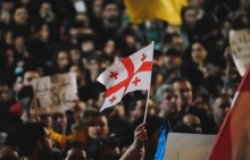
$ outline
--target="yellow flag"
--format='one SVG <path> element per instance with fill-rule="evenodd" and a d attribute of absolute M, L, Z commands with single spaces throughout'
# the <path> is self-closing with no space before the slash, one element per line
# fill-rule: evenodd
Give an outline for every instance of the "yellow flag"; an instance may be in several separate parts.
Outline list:
<path fill-rule="evenodd" d="M 146 20 L 150 20 L 157 19 L 163 20 L 173 25 L 180 25 L 181 23 L 181 9 L 185 6 L 187 5 L 187 0 L 125 0 L 125 4 L 126 6 L 127 12 L 133 23 L 140 23 Z"/>

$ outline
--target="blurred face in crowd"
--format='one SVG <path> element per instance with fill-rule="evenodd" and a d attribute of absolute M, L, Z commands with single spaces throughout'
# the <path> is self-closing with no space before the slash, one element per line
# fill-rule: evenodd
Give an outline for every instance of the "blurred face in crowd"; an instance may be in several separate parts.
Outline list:
<path fill-rule="evenodd" d="M 79 50 L 77 49 L 74 49 L 70 50 L 70 57 L 72 61 L 74 64 L 78 64 L 81 60 L 81 54 Z"/>
<path fill-rule="evenodd" d="M 128 47 L 132 47 L 135 46 L 136 42 L 136 39 L 134 35 L 129 34 L 125 36 L 125 41 Z"/>
<path fill-rule="evenodd" d="M 165 66 L 169 69 L 177 69 L 179 66 L 180 68 L 180 66 L 182 62 L 181 57 L 172 55 L 166 55 L 164 58 L 164 62 Z"/>
<path fill-rule="evenodd" d="M 225 117 L 227 112 L 231 105 L 231 99 L 228 97 L 218 97 L 215 101 L 213 105 L 213 113 L 214 119 L 217 125 L 220 126 L 222 123 Z"/>
<path fill-rule="evenodd" d="M 229 36 L 229 32 L 232 28 L 232 26 L 230 22 L 228 21 L 224 21 L 223 24 L 222 29 L 221 27 L 221 32 L 224 38 L 228 38 Z"/>
<path fill-rule="evenodd" d="M 67 156 L 65 160 L 87 160 L 87 156 L 86 152 L 82 149 L 78 147 L 76 147 L 71 149 L 67 152 Z"/>
<path fill-rule="evenodd" d="M 49 27 L 47 25 L 43 25 L 40 32 L 40 36 L 43 41 L 48 41 L 50 36 L 50 34 Z"/>
<path fill-rule="evenodd" d="M 108 4 L 103 8 L 102 15 L 103 23 L 105 27 L 110 28 L 114 28 L 118 27 L 119 19 L 119 13 L 118 6 L 116 4 L 112 3 L 109 4 Z"/>
<path fill-rule="evenodd" d="M 65 134 L 67 125 L 67 118 L 65 114 L 63 113 L 58 113 L 54 114 L 50 117 L 52 118 L 51 125 L 54 130 L 60 133 Z"/>
<path fill-rule="evenodd" d="M 3 11 L 10 12 L 14 9 L 15 5 L 15 3 L 11 1 L 3 1 L 1 4 L 1 10 Z"/>
<path fill-rule="evenodd" d="M 20 0 L 20 2 L 24 5 L 28 5 L 29 4 L 31 0 Z"/>
<path fill-rule="evenodd" d="M 195 115 L 187 114 L 189 115 L 185 115 L 183 118 L 183 123 L 195 130 L 197 133 L 201 133 L 202 132 L 201 123 L 200 119 L 196 116 Z"/>
<path fill-rule="evenodd" d="M 10 24 L 11 20 L 11 16 L 10 12 L 4 12 L 0 13 L 0 21 L 5 24 Z"/>
<path fill-rule="evenodd" d="M 130 116 L 133 120 L 137 119 L 141 117 L 143 117 L 145 109 L 146 104 L 146 100 L 138 100 L 136 101 L 136 105 L 134 109 L 134 110 L 131 111 L 131 116 Z"/>
<path fill-rule="evenodd" d="M 177 81 L 173 84 L 175 89 L 177 89 L 180 93 L 182 101 L 182 106 L 186 106 L 191 105 L 192 101 L 192 87 L 190 82 L 186 81 Z"/>
<path fill-rule="evenodd" d="M 69 57 L 68 53 L 65 51 L 60 51 L 58 54 L 57 60 L 58 68 L 62 70 L 66 69 L 69 65 L 70 64 Z"/>
<path fill-rule="evenodd" d="M 104 48 L 104 52 L 108 55 L 112 55 L 115 51 L 115 41 L 113 40 L 108 40 L 106 43 Z"/>
<path fill-rule="evenodd" d="M 191 52 L 192 56 L 192 60 L 196 63 L 200 63 L 204 62 L 207 56 L 207 52 L 205 48 L 199 43 L 194 43 L 192 46 L 192 54 Z"/>
<path fill-rule="evenodd" d="M 189 26 L 190 30 L 192 28 L 195 26 L 197 19 L 197 13 L 195 9 L 191 8 L 190 8 L 186 10 L 184 14 L 184 20 L 188 28 Z"/>
<path fill-rule="evenodd" d="M 77 26 L 81 28 L 80 29 L 87 27 L 89 27 L 89 19 L 87 15 L 85 14 L 78 14 L 78 16 L 77 14 L 75 18 L 77 23 L 80 24 Z"/>
<path fill-rule="evenodd" d="M 246 8 L 250 7 L 250 1 L 248 0 L 240 0 L 240 4 L 241 6 Z"/>
<path fill-rule="evenodd" d="M 175 115 L 176 114 L 180 111 L 181 107 L 181 99 L 180 94 L 177 90 L 173 90 L 175 91 L 166 92 L 162 95 L 162 99 L 163 98 L 160 103 L 160 116 L 165 118 L 169 116 Z"/>
<path fill-rule="evenodd" d="M 102 9 L 103 0 L 94 0 L 92 6 L 92 7 L 95 17 L 100 18 L 101 17 L 101 13 Z"/>
<path fill-rule="evenodd" d="M 91 40 L 87 40 L 83 42 L 82 41 L 81 48 L 82 52 L 85 53 L 89 53 L 95 49 L 95 46 L 93 41 Z"/>
<path fill-rule="evenodd" d="M 35 71 L 26 71 L 24 74 L 23 83 L 24 87 L 26 85 L 31 85 L 32 80 L 33 80 L 40 77 L 39 73 Z"/>
<path fill-rule="evenodd" d="M 16 37 L 14 43 L 15 43 L 15 47 L 18 52 L 24 52 L 26 48 L 25 45 L 25 41 L 24 37 L 18 36 L 20 37 Z"/>
<path fill-rule="evenodd" d="M 107 117 L 104 116 L 104 115 L 101 115 L 97 116 L 92 116 L 89 123 L 88 132 L 89 137 L 93 138 L 94 139 L 100 138 L 102 137 L 106 137 L 108 135 L 109 131 L 108 121 Z"/>
<path fill-rule="evenodd" d="M 181 35 L 176 35 L 172 37 L 172 43 L 175 49 L 179 51 L 183 51 L 184 49 L 184 41 Z"/>
<path fill-rule="evenodd" d="M 50 3 L 46 2 L 45 2 L 41 4 L 40 12 L 41 14 L 45 14 L 51 12 L 52 12 L 52 8 Z"/>
<path fill-rule="evenodd" d="M 200 9 L 202 8 L 204 1 L 205 0 L 189 0 L 189 2 L 190 6 Z"/>
<path fill-rule="evenodd" d="M 11 49 L 7 49 L 5 53 L 6 57 L 6 62 L 7 66 L 11 66 L 15 65 L 15 60 L 14 51 Z"/>
<path fill-rule="evenodd" d="M 26 9 L 24 8 L 17 8 L 15 11 L 14 15 L 14 19 L 16 23 L 16 24 L 21 25 L 23 25 L 27 23 L 28 17 L 28 13 Z"/>
<path fill-rule="evenodd" d="M 10 91 L 8 86 L 3 84 L 4 85 L 0 85 L 0 103 L 8 101 L 10 97 Z"/>

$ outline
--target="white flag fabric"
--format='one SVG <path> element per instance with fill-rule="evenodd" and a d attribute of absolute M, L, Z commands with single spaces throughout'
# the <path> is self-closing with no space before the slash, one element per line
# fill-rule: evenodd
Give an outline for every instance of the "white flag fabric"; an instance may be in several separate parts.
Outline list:
<path fill-rule="evenodd" d="M 154 43 L 153 42 L 147 46 L 136 52 L 130 56 L 121 60 L 122 61 L 106 69 L 97 79 L 97 81 L 98 81 L 104 85 L 105 85 L 106 89 L 105 98 L 103 106 L 101 107 L 101 111 L 105 109 L 113 106 L 120 102 L 125 94 L 138 90 L 149 90 L 150 86 L 152 69 Z"/>

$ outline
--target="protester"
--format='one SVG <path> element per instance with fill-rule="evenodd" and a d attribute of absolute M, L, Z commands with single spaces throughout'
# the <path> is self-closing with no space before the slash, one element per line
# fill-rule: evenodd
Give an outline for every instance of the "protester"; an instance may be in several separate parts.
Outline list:
<path fill-rule="evenodd" d="M 127 5 L 122 0 L 38 0 L 0 0 L 0 6 L 0 145 L 4 147 L 1 153 L 15 153 L 14 147 L 18 146 L 17 155 L 31 159 L 73 159 L 112 159 L 163 159 L 166 145 L 168 132 L 214 134 L 218 133 L 236 91 L 241 78 L 235 65 L 232 56 L 234 52 L 229 44 L 230 30 L 236 29 L 250 28 L 249 14 L 250 8 L 249 2 L 245 0 L 235 1 L 229 1 L 189 0 L 184 8 L 180 11 L 182 22 L 179 26 L 160 20 L 148 20 L 138 24 L 132 22 L 133 18 L 129 17 Z M 120 103 L 99 113 L 106 97 L 105 87 L 96 80 L 98 76 L 111 65 L 119 63 L 121 60 L 149 44 L 151 41 L 155 41 L 154 50 L 154 57 L 152 61 L 152 79 L 150 85 L 149 104 L 147 100 L 147 92 L 142 91 L 132 92 L 126 95 Z M 64 73 L 71 73 L 76 76 L 77 92 L 70 108 L 65 105 L 66 101 L 60 101 L 59 105 L 68 109 L 61 111 L 37 112 L 35 96 L 37 91 L 32 87 L 35 79 L 46 76 L 52 76 Z M 149 107 L 146 123 L 141 125 L 147 103 Z M 39 87 L 54 91 L 54 87 L 46 84 Z M 48 93 L 38 97 L 46 99 L 55 98 Z M 48 106 L 44 103 L 39 107 L 56 108 L 58 105 Z M 62 157 L 55 149 L 66 152 Z M 81 143 L 69 147 L 72 142 Z M 71 92 L 65 97 L 70 98 Z M 131 136 L 134 131 L 135 137 Z M 53 145 L 49 144 L 51 139 Z"/>
<path fill-rule="evenodd" d="M 22 126 L 22 127 L 19 131 L 17 140 L 17 144 L 18 150 L 21 156 L 23 156 L 29 159 L 29 160 L 38 159 L 36 160 L 43 159 L 49 159 L 53 160 L 60 159 L 60 153 L 56 151 L 53 151 L 51 139 L 49 137 L 49 133 L 47 127 L 41 123 L 32 123 Z"/>

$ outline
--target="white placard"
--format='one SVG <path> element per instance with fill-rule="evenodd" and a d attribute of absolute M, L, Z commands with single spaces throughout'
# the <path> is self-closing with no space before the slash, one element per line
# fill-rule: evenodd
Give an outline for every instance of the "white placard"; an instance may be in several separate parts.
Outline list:
<path fill-rule="evenodd" d="M 229 34 L 229 39 L 230 45 L 232 52 L 233 59 L 236 66 L 241 76 L 243 76 L 247 67 L 248 67 L 250 60 L 250 29 L 243 29 L 245 30 L 240 30 L 234 31 L 236 30 L 231 30 Z"/>
<path fill-rule="evenodd" d="M 168 135 L 166 148 L 165 151 L 165 160 L 206 160 L 209 152 L 212 146 L 213 140 L 214 142 L 215 135 L 194 134 L 175 133 L 169 133 Z"/>
<path fill-rule="evenodd" d="M 31 110 L 33 114 L 43 114 L 60 112 L 64 112 L 64 111 L 72 108 L 74 104 L 74 101 L 77 100 L 77 89 L 76 78 L 74 74 L 70 73 L 66 74 L 64 74 L 49 76 L 44 77 L 36 79 L 32 82 L 34 94 L 34 98 L 32 108 L 32 110 Z"/>

